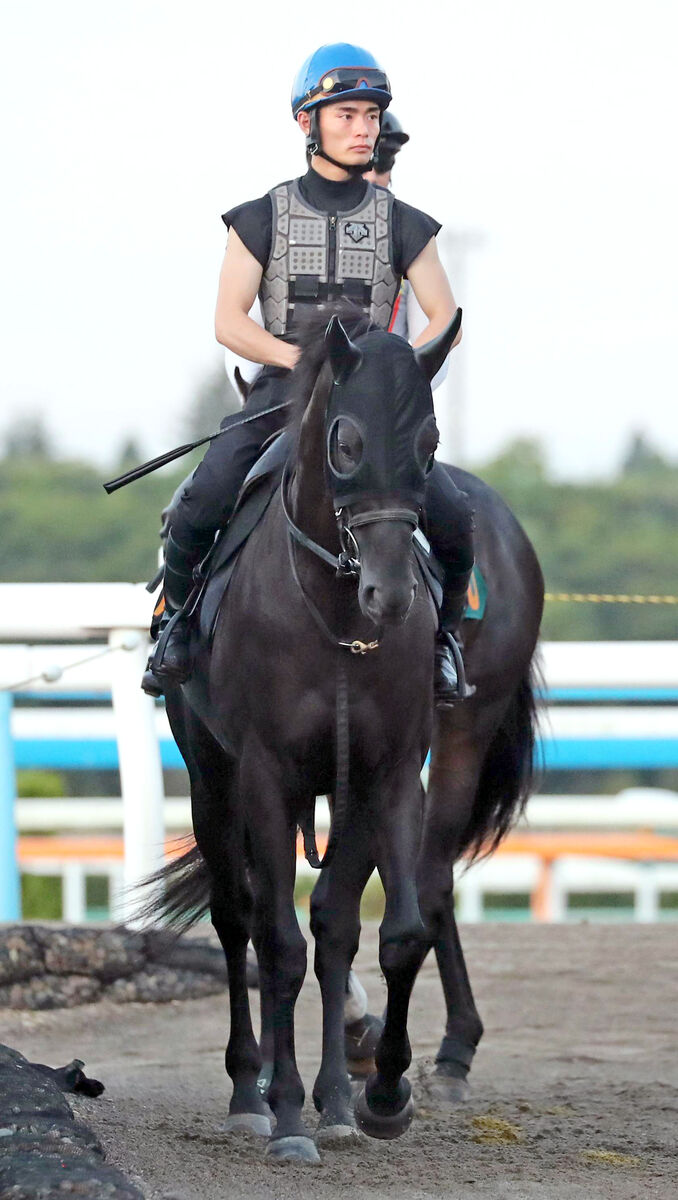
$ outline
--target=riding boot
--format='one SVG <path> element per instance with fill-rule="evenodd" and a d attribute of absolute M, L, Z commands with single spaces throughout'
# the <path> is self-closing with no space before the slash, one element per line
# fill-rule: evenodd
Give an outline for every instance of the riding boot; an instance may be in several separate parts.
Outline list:
<path fill-rule="evenodd" d="M 170 528 L 166 543 L 163 591 L 165 599 L 165 614 L 158 643 L 142 679 L 142 689 L 152 695 L 157 695 L 166 680 L 176 683 L 186 682 L 191 672 L 189 644 L 190 640 L 190 623 L 189 616 L 181 612 L 194 586 L 194 570 L 204 557 L 213 542 L 214 534 L 203 535 L 195 539 L 191 546 L 184 546 L 177 542 Z M 171 620 L 171 628 L 166 630 Z"/>
<path fill-rule="evenodd" d="M 464 611 L 470 571 L 455 572 L 445 569 L 444 595 L 440 616 L 440 624 L 435 643 L 434 666 L 434 701 L 437 708 L 451 707 L 473 695 L 476 689 L 466 681 L 462 653 L 453 631 L 457 628 Z"/>

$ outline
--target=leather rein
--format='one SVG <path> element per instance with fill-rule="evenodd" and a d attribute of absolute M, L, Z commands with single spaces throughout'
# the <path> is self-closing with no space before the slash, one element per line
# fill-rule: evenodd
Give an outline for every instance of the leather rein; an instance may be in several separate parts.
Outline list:
<path fill-rule="evenodd" d="M 415 531 L 419 523 L 418 515 L 413 510 L 402 508 L 381 509 L 353 515 L 345 507 L 335 510 L 341 547 L 340 555 L 335 555 L 314 541 L 299 528 L 291 517 L 287 502 L 289 471 L 285 465 L 280 489 L 282 510 L 286 521 L 289 559 L 293 578 L 307 609 L 318 629 L 335 648 L 362 656 L 379 648 L 383 634 L 383 626 L 377 626 L 376 637 L 368 643 L 359 639 L 343 640 L 332 632 L 314 602 L 304 589 L 297 567 L 294 543 L 301 545 L 334 570 L 337 578 L 358 578 L 361 570 L 360 549 L 352 529 L 384 520 L 408 522 Z M 350 762 L 348 681 L 345 658 L 340 654 L 337 661 L 336 702 L 336 771 L 334 793 L 334 806 L 326 850 L 321 860 L 318 853 L 315 832 L 315 802 L 299 824 L 303 836 L 305 857 L 313 869 L 326 868 L 334 856 L 345 825 L 348 810 Z"/>

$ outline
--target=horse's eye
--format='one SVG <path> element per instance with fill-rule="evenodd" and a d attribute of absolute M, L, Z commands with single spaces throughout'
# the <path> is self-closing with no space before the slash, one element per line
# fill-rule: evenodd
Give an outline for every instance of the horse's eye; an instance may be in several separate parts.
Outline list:
<path fill-rule="evenodd" d="M 328 459 L 331 470 L 338 476 L 347 476 L 353 474 L 358 468 L 363 456 L 363 438 L 357 423 L 351 418 L 342 416 L 335 419 L 330 429 L 328 437 Z"/>
<path fill-rule="evenodd" d="M 415 457 L 418 465 L 427 476 L 433 468 L 435 451 L 438 445 L 439 435 L 434 416 L 430 415 L 421 424 L 416 434 L 414 444 Z"/>

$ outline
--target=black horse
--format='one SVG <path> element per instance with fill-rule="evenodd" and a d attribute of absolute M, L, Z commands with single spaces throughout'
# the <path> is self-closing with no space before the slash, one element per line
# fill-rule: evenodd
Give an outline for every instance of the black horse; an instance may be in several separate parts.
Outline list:
<path fill-rule="evenodd" d="M 412 553 L 412 536 L 437 438 L 429 384 L 456 333 L 455 325 L 423 351 L 414 352 L 399 339 L 375 330 L 350 341 L 335 318 L 324 337 L 311 338 L 298 369 L 300 391 L 290 478 L 243 550 L 222 607 L 211 654 L 200 645 L 192 682 L 166 694 L 169 720 L 190 772 L 196 848 L 163 872 L 167 888 L 159 907 L 180 920 L 206 900 L 228 960 L 232 1027 L 225 1062 L 233 1083 L 229 1123 L 268 1133 L 269 1110 L 256 1087 L 262 1059 L 251 1026 L 245 975 L 245 950 L 251 932 L 260 963 L 263 1027 L 273 1042 L 273 1075 L 267 1098 L 277 1120 L 268 1153 L 304 1161 L 317 1161 L 317 1152 L 301 1119 L 304 1091 L 294 1060 L 293 1007 L 305 973 L 306 951 L 293 906 L 296 828 L 309 830 L 314 796 L 335 791 L 343 811 L 333 815 L 333 861 L 322 872 L 311 903 L 317 972 L 323 997 L 323 1058 L 313 1093 L 322 1129 L 333 1135 L 355 1128 L 343 1045 L 343 1011 L 347 974 L 358 944 L 360 894 L 375 864 L 385 885 L 386 909 L 380 932 L 380 962 L 389 988 L 385 1025 L 375 1055 L 376 1069 L 355 1106 L 360 1126 L 373 1136 L 396 1137 L 411 1121 L 412 1108 L 405 1071 L 411 1059 L 405 1024 L 411 988 L 424 955 L 435 944 L 448 1002 L 448 1025 L 437 1070 L 453 1090 L 462 1084 L 481 1030 L 466 977 L 452 909 L 452 863 L 463 849 L 480 849 L 503 835 L 529 789 L 535 724 L 530 668 L 541 611 L 542 580 L 529 542 L 498 497 L 473 477 L 453 471 L 476 505 L 480 557 L 491 590 L 487 615 L 467 639 L 467 670 L 477 689 L 474 699 L 432 721 L 432 673 L 435 613 Z M 424 804 L 418 773 L 433 739 L 429 792 Z M 308 540 L 340 566 L 335 580 Z M 336 787 L 342 773 L 350 779 L 347 804 Z M 351 478 L 361 477 L 361 500 L 351 501 Z M 360 560 L 359 588 L 347 572 Z M 290 533 L 303 530 L 301 546 Z M 387 627 L 382 641 L 374 623 Z"/>

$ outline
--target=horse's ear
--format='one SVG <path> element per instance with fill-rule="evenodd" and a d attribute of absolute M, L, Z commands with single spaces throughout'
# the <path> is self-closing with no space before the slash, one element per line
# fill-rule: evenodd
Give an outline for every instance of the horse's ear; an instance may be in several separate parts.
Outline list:
<path fill-rule="evenodd" d="M 418 364 L 422 369 L 430 382 L 441 368 L 461 327 L 462 317 L 462 309 L 458 307 L 448 327 L 444 330 L 434 339 L 415 350 L 415 357 Z"/>
<path fill-rule="evenodd" d="M 335 384 L 343 384 L 359 366 L 362 360 L 362 354 L 348 336 L 345 331 L 338 316 L 334 313 L 325 331 L 325 340 L 328 347 L 329 359 Z"/>

